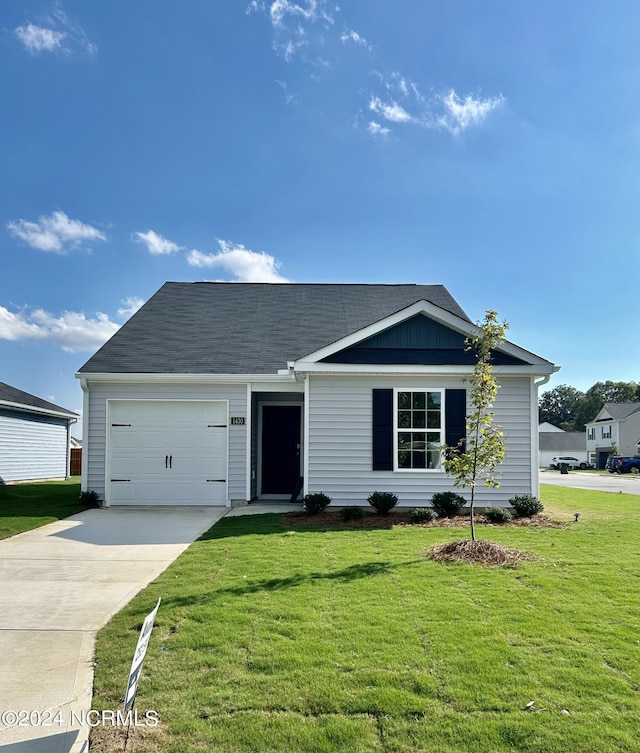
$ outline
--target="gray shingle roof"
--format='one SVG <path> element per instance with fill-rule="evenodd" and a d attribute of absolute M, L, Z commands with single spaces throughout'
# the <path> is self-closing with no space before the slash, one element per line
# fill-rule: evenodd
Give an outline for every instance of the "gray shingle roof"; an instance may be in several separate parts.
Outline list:
<path fill-rule="evenodd" d="M 42 410 L 48 412 L 54 412 L 60 414 L 65 414 L 69 417 L 77 418 L 78 414 L 11 386 L 0 381 L 0 406 L 4 403 L 14 404 L 32 410 Z"/>
<path fill-rule="evenodd" d="M 640 411 L 640 402 L 636 402 L 632 403 L 607 403 L 602 407 L 611 415 L 614 420 L 618 420 L 627 418 L 638 411 Z"/>
<path fill-rule="evenodd" d="M 560 453 L 586 451 L 586 432 L 539 432 L 539 451 L 552 451 Z"/>
<path fill-rule="evenodd" d="M 288 360 L 295 360 L 419 301 L 424 299 L 468 321 L 468 317 L 442 285 L 285 284 L 248 283 L 182 283 L 168 282 L 80 369 L 80 373 L 158 373 L 267 374 L 285 368 Z"/>

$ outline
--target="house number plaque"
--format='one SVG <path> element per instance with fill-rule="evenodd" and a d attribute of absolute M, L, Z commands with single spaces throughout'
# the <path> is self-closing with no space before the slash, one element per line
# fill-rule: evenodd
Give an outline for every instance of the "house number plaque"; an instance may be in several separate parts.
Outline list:
<path fill-rule="evenodd" d="M 241 426 L 245 425 L 245 417 L 231 417 L 231 425 L 234 425 Z"/>

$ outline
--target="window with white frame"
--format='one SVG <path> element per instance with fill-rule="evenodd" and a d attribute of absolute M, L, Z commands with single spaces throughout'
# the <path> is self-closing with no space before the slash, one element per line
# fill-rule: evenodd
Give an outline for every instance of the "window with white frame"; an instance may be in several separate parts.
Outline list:
<path fill-rule="evenodd" d="M 602 426 L 601 429 L 601 435 L 602 439 L 611 439 L 612 434 L 611 431 L 611 425 L 607 425 L 609 426 Z"/>
<path fill-rule="evenodd" d="M 595 427 L 589 427 L 588 430 L 587 435 L 587 439 L 590 440 L 595 440 Z"/>
<path fill-rule="evenodd" d="M 441 470 L 441 447 L 444 442 L 443 390 L 395 390 L 395 403 L 394 408 L 395 422 L 395 470 Z"/>

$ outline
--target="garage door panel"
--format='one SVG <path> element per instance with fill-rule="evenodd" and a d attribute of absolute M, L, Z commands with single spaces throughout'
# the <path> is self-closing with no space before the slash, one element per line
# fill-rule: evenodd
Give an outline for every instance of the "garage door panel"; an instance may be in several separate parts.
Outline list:
<path fill-rule="evenodd" d="M 114 456 L 111 466 L 111 477 L 127 477 L 129 478 L 136 475 L 137 460 L 135 456 Z"/>
<path fill-rule="evenodd" d="M 112 444 L 114 449 L 119 450 L 135 450 L 137 443 L 137 434 L 129 429 L 124 429 L 117 427 L 112 427 Z"/>
<path fill-rule="evenodd" d="M 227 405 L 225 401 L 111 401 L 110 416 L 111 421 L 109 479 L 131 479 L 130 484 L 111 482 L 109 499 L 112 504 L 170 505 L 183 504 L 225 504 L 227 499 Z M 113 423 L 130 424 L 126 427 L 114 427 Z"/>

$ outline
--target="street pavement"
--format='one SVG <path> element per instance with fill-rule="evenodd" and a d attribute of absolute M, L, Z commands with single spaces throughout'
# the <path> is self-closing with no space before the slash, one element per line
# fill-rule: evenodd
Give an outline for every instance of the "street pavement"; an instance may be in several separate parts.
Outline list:
<path fill-rule="evenodd" d="M 547 469 L 539 471 L 539 483 L 583 489 L 640 495 L 640 476 L 631 474 L 603 474 L 575 471 L 570 471 L 566 474 L 562 474 L 558 471 Z"/>

